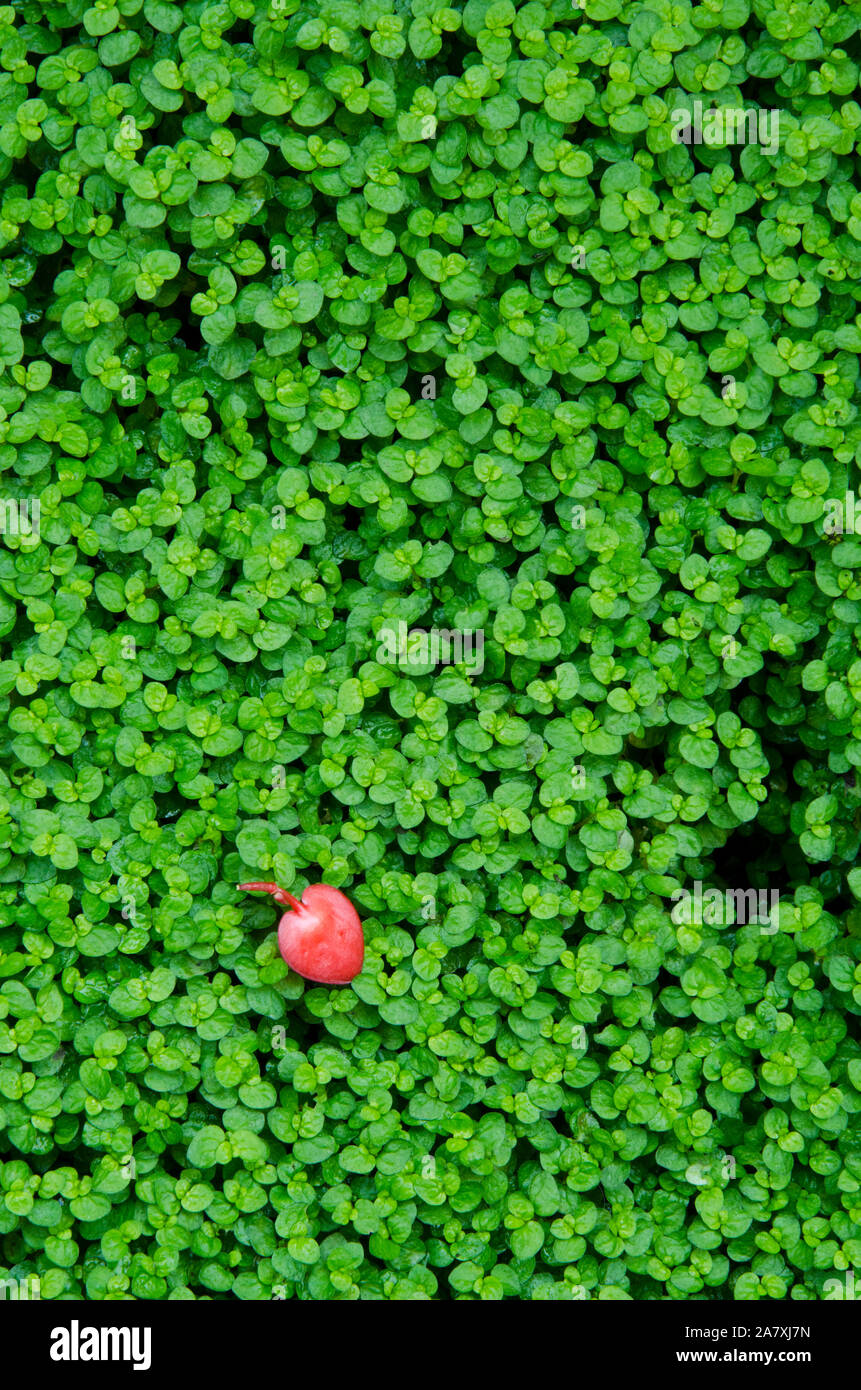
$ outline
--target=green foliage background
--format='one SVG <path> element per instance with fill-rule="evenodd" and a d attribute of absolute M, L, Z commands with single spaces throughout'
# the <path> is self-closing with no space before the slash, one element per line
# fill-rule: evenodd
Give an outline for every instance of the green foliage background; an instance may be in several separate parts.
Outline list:
<path fill-rule="evenodd" d="M 0 8 L 0 455 L 3 499 L 41 500 L 41 535 L 5 535 L 0 553 L 0 1155 L 0 1276 L 41 1279 L 42 1298 L 269 1299 L 814 1299 L 861 1258 L 859 826 L 861 539 L 824 533 L 827 505 L 857 488 L 861 267 L 857 0 L 551 1 L 324 0 L 20 2 Z M 325 989 L 289 975 L 277 951 L 273 907 L 235 891 L 251 877 L 344 887 L 365 920 L 367 964 L 351 988 Z M 484 629 L 486 668 L 395 668 L 375 661 L 381 625 Z M 695 102 L 779 111 L 779 149 L 674 145 L 670 113 Z M 670 917 L 673 891 L 695 882 L 781 891 L 777 929 Z"/>

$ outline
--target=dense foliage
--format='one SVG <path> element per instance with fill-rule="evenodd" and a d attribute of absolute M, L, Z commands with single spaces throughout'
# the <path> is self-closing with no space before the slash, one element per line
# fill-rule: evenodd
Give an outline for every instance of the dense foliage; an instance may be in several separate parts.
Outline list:
<path fill-rule="evenodd" d="M 857 492 L 861 271 L 859 4 L 827 0 L 527 0 L 188 0 L 21 0 L 0 8 L 0 454 L 6 531 L 0 544 L 0 1278 L 41 1280 L 41 1297 L 307 1299 L 819 1298 L 861 1258 L 861 870 L 851 871 L 861 838 L 861 537 L 823 521 Z M 343 990 L 306 984 L 278 956 L 273 906 L 236 891 L 249 878 L 340 886 L 361 911 L 368 946 L 363 974 Z M 484 667 L 380 660 L 380 630 L 398 624 L 484 632 Z M 775 113 L 778 145 L 674 141 L 673 112 L 695 104 Z M 781 894 L 770 925 L 672 904 L 696 884 Z"/>

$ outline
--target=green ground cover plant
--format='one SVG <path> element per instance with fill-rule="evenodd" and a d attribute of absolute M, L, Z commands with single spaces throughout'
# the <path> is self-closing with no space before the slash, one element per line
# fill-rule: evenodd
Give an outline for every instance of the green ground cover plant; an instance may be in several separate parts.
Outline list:
<path fill-rule="evenodd" d="M 861 1264 L 861 868 L 861 536 L 823 520 L 856 505 L 860 456 L 861 208 L 858 0 L 526 0 L 19 1 L 0 10 L 0 1279 L 39 1282 L 42 1299 L 821 1299 Z M 340 990 L 302 981 L 279 957 L 272 905 L 237 891 L 249 879 L 342 888 L 361 914 L 367 950 L 361 975 Z M 483 631 L 483 669 L 379 660 L 382 627 Z M 675 140 L 672 130 L 695 105 L 777 114 L 777 141 Z M 780 892 L 768 924 L 672 906 L 695 885 Z"/>

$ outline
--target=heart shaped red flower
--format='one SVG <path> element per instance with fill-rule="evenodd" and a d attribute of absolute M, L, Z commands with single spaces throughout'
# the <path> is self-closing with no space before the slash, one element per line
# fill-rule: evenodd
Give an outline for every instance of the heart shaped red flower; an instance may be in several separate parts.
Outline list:
<path fill-rule="evenodd" d="M 281 954 L 288 966 L 308 980 L 331 985 L 347 985 L 362 969 L 364 954 L 363 930 L 357 912 L 346 896 L 334 887 L 324 884 L 311 885 L 304 890 L 301 901 L 273 883 L 253 882 L 237 885 L 242 891 L 268 891 L 280 904 L 288 904 L 291 909 L 282 915 L 278 927 L 278 943 Z"/>

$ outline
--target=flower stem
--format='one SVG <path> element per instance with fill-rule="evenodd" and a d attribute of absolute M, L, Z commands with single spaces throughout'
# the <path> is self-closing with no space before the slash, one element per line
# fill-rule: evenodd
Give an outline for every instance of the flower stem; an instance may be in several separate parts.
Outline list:
<path fill-rule="evenodd" d="M 252 882 L 236 885 L 241 891 L 261 891 L 270 893 L 277 902 L 291 906 L 297 911 L 303 911 L 304 905 L 291 894 L 274 883 L 262 882 Z"/>

